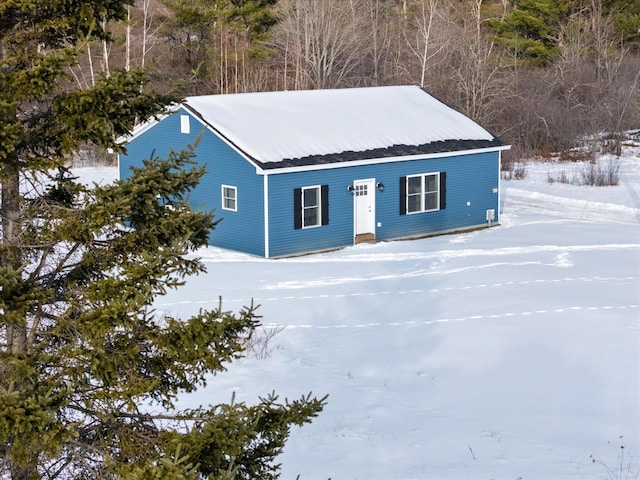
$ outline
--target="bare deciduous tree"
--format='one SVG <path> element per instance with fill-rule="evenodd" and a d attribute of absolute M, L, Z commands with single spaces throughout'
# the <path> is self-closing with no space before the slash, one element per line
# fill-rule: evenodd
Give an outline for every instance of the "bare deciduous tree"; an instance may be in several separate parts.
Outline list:
<path fill-rule="evenodd" d="M 352 0 L 348 2 L 340 0 L 283 0 L 280 5 L 280 19 L 276 40 L 276 46 L 285 53 L 284 57 L 287 67 L 287 76 L 284 87 L 296 89 L 311 88 L 332 88 L 344 86 L 351 73 L 355 71 L 360 63 L 365 44 L 360 34 L 364 18 L 360 13 L 362 0 Z"/>
<path fill-rule="evenodd" d="M 447 32 L 450 22 L 447 15 L 446 2 L 442 0 L 414 0 L 406 9 L 407 20 L 404 35 L 408 48 L 418 60 L 420 69 L 420 78 L 419 83 L 421 87 L 425 87 L 427 72 L 438 62 L 443 60 L 444 56 L 440 55 L 448 46 L 450 38 Z"/>
<path fill-rule="evenodd" d="M 458 9 L 456 22 L 451 27 L 452 37 L 449 51 L 453 53 L 452 72 L 453 85 L 455 90 L 454 95 L 458 107 L 469 116 L 483 124 L 492 124 L 501 113 L 505 100 L 512 95 L 510 82 L 505 72 L 508 64 L 501 51 L 489 36 L 482 31 L 485 20 L 482 15 L 483 0 L 473 0 L 467 3 L 468 7 Z"/>

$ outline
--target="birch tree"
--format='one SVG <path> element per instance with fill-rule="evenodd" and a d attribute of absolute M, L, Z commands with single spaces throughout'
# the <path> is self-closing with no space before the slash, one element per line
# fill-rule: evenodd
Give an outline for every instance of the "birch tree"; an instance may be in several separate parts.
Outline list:
<path fill-rule="evenodd" d="M 413 2 L 407 10 L 407 24 L 404 35 L 408 47 L 419 63 L 419 86 L 426 87 L 428 71 L 433 65 L 441 60 L 440 54 L 448 47 L 449 37 L 445 34 L 447 21 L 443 0 L 418 0 Z"/>

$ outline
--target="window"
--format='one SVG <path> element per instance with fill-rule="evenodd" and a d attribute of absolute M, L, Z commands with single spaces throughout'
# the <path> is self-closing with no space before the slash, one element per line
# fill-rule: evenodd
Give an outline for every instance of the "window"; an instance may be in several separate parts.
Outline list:
<path fill-rule="evenodd" d="M 445 209 L 446 205 L 446 172 L 432 173 L 408 176 L 400 178 L 400 215 L 434 211 Z"/>
<path fill-rule="evenodd" d="M 312 227 L 320 225 L 320 212 L 321 208 L 320 203 L 320 187 L 302 188 L 302 228 Z"/>
<path fill-rule="evenodd" d="M 224 210 L 237 211 L 237 188 L 233 186 L 222 185 L 222 207 Z"/>
<path fill-rule="evenodd" d="M 368 194 L 367 190 L 369 185 L 365 184 L 358 184 L 360 185 L 355 185 L 355 196 L 367 196 Z"/>
<path fill-rule="evenodd" d="M 318 186 L 313 186 L 294 189 L 294 229 L 302 229 L 316 227 L 328 224 L 328 185 L 322 185 Z"/>
<path fill-rule="evenodd" d="M 181 115 L 180 119 L 181 121 L 181 133 L 185 134 L 189 134 L 190 132 L 190 122 L 189 115 Z"/>

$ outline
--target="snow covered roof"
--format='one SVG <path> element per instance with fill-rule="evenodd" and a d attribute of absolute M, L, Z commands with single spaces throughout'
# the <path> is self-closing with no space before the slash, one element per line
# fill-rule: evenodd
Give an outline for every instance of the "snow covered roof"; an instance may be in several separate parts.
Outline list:
<path fill-rule="evenodd" d="M 463 150 L 505 146 L 501 140 L 464 115 L 438 100 L 417 86 L 390 86 L 382 87 L 297 91 L 287 91 L 186 97 L 184 105 L 211 127 L 264 168 L 302 165 Z"/>

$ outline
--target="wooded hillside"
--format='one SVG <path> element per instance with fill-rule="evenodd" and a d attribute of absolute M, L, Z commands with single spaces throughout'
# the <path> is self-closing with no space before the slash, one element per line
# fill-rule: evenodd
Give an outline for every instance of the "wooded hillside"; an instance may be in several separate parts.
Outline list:
<path fill-rule="evenodd" d="M 77 80 L 89 84 L 98 72 L 114 67 L 151 67 L 154 86 L 161 91 L 184 95 L 405 84 L 418 84 L 514 144 L 513 158 L 560 151 L 577 145 L 585 136 L 606 132 L 613 135 L 640 126 L 640 0 L 154 0 L 135 0 L 128 23 L 107 25 L 116 42 L 107 49 L 98 43 L 87 46 L 87 56 L 75 73 Z"/>

